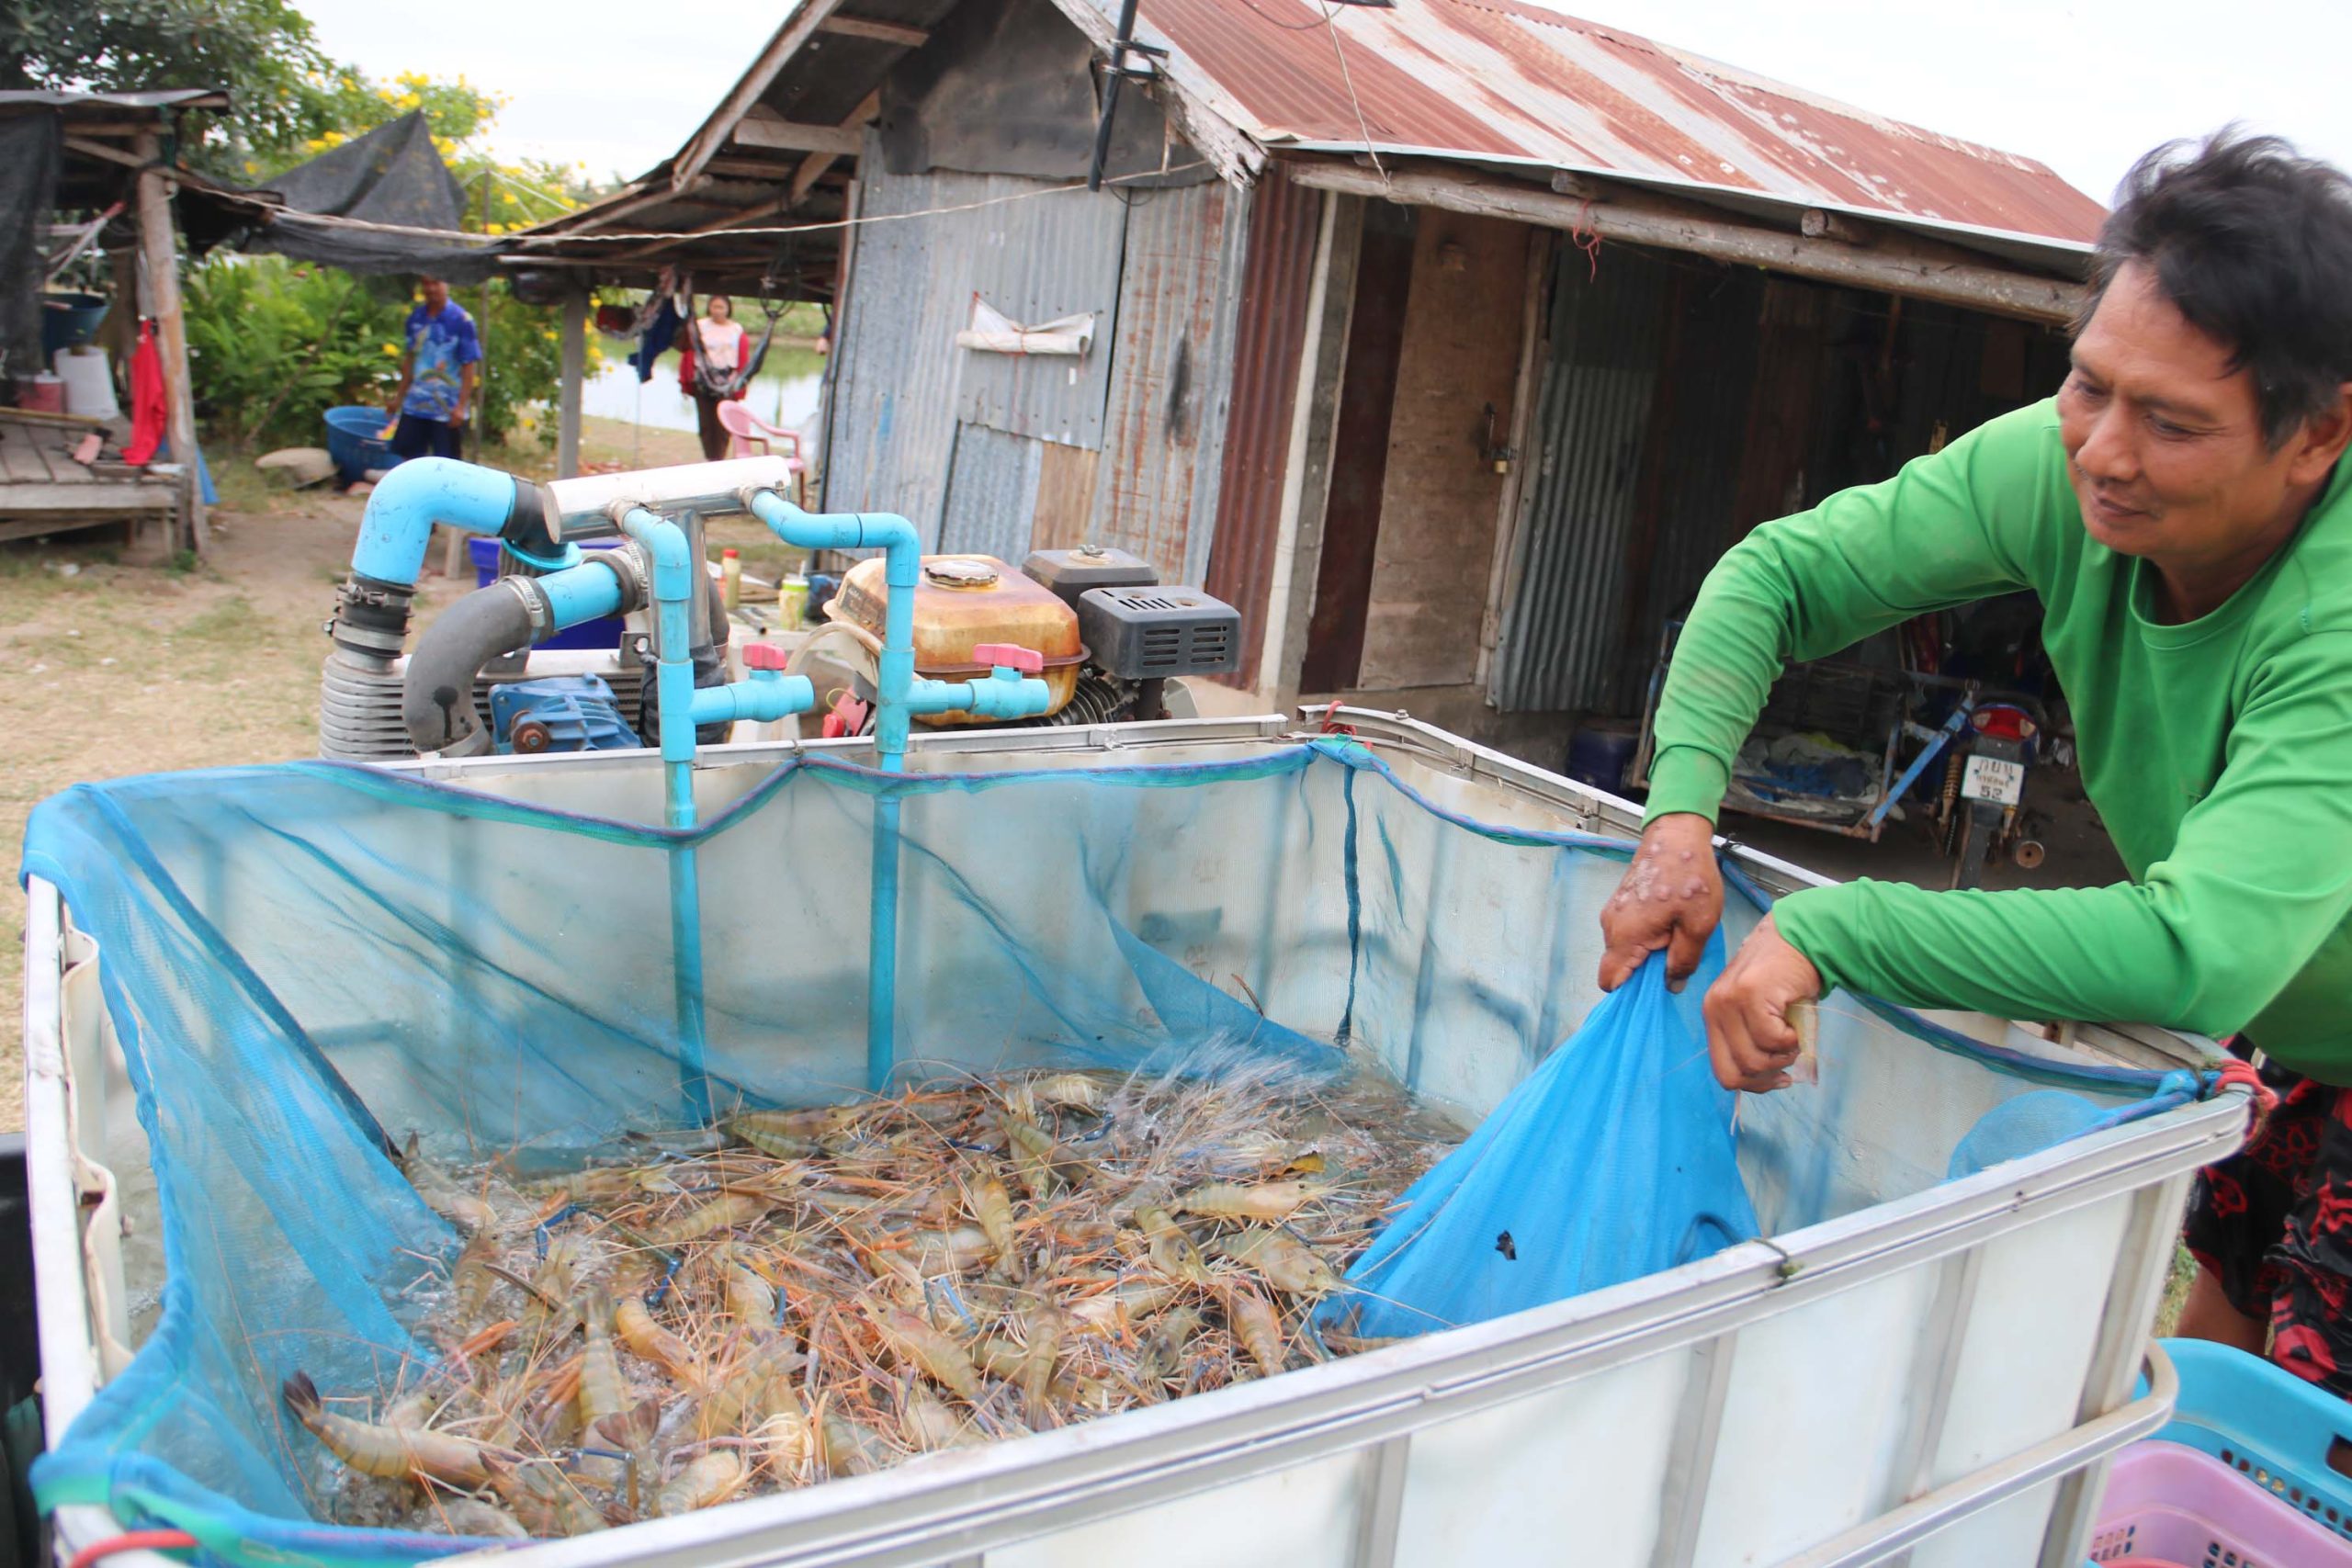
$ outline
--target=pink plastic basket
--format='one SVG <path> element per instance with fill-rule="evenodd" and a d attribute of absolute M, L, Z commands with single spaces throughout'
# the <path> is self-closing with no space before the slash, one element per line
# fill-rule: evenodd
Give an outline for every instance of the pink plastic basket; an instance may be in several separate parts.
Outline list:
<path fill-rule="evenodd" d="M 2119 1568 L 2153 1568 L 2164 1564 L 2199 1568 L 2352 1568 L 2352 1544 L 2308 1520 L 2219 1461 L 2183 1445 L 2150 1439 L 2126 1448 L 2114 1462 L 2090 1552 L 2090 1562 Z"/>

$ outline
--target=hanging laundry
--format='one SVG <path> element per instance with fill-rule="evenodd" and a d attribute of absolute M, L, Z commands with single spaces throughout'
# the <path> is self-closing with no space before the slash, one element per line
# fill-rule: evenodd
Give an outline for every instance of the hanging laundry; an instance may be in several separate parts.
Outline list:
<path fill-rule="evenodd" d="M 153 458 L 166 434 L 167 413 L 163 370 L 151 321 L 143 321 L 129 364 L 133 421 L 131 436 L 123 458 L 132 465 L 145 465 Z"/>

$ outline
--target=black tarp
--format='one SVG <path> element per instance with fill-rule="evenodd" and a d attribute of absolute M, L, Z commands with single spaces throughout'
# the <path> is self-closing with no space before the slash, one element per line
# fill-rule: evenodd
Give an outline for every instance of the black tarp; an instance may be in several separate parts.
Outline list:
<path fill-rule="evenodd" d="M 302 220 L 307 214 L 411 229 L 451 232 L 461 229 L 465 195 L 433 144 L 429 123 L 417 110 L 322 153 L 251 191 L 187 191 L 183 203 L 220 209 L 187 224 L 192 236 L 200 231 L 246 252 L 278 254 L 360 274 L 427 273 L 458 283 L 479 282 L 499 271 L 496 257 L 509 247 L 494 238 L 458 240 Z"/>
<path fill-rule="evenodd" d="M 32 377 L 43 371 L 40 290 L 43 281 L 42 236 L 51 219 L 59 171 L 62 140 L 61 117 L 53 113 L 30 113 L 0 118 L 0 385 L 9 378 Z"/>

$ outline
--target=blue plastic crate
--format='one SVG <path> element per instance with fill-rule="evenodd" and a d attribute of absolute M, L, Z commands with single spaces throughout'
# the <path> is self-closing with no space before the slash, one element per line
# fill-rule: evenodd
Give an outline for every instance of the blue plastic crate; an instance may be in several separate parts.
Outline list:
<path fill-rule="evenodd" d="M 2204 1451 L 2339 1536 L 2352 1540 L 2352 1476 L 2335 1468 L 2332 1459 L 2352 1466 L 2352 1404 L 2260 1358 L 2205 1340 L 2171 1339 L 2161 1342 L 2180 1375 L 2180 1394 L 2173 1421 L 2154 1437 Z"/>

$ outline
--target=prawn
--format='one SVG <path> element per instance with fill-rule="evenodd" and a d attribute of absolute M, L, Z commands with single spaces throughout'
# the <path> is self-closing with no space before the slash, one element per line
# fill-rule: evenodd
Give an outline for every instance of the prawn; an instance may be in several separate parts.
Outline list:
<path fill-rule="evenodd" d="M 326 1412 L 313 1382 L 299 1370 L 287 1379 L 281 1393 L 289 1409 L 332 1454 L 356 1472 L 386 1479 L 430 1478 L 471 1490 L 489 1480 L 489 1459 L 482 1445 L 465 1438 L 428 1429 L 381 1426 Z"/>
<path fill-rule="evenodd" d="M 660 1427 L 660 1400 L 649 1396 L 626 1415 L 605 1416 L 591 1428 L 597 1438 L 627 1454 L 626 1499 L 631 1514 L 641 1513 L 643 1487 L 659 1472 L 652 1447 Z"/>
<path fill-rule="evenodd" d="M 657 1492 L 656 1511 L 664 1517 L 674 1517 L 722 1503 L 740 1489 L 747 1475 L 746 1466 L 741 1455 L 731 1449 L 716 1449 L 692 1461 Z"/>
<path fill-rule="evenodd" d="M 1279 1316 L 1272 1303 L 1255 1289 L 1244 1286 L 1235 1288 L 1227 1298 L 1227 1317 L 1236 1337 L 1266 1375 L 1272 1376 L 1283 1371 L 1288 1356 Z"/>
<path fill-rule="evenodd" d="M 477 1498 L 460 1496 L 437 1505 L 453 1534 L 463 1537 L 508 1540 L 528 1540 L 529 1532 L 506 1510 Z"/>
<path fill-rule="evenodd" d="M 1343 1290 L 1345 1281 L 1319 1256 L 1282 1231 L 1254 1227 L 1237 1235 L 1224 1238 L 1214 1244 L 1222 1256 L 1252 1269 L 1278 1288 L 1290 1294 L 1316 1298 Z"/>
<path fill-rule="evenodd" d="M 968 1354 L 947 1337 L 913 1314 L 901 1310 L 891 1310 L 873 1318 L 874 1325 L 900 1359 L 945 1386 L 969 1404 L 978 1407 L 986 1397 L 980 1374 Z"/>
<path fill-rule="evenodd" d="M 614 1310 L 614 1333 L 631 1354 L 662 1368 L 691 1393 L 702 1388 L 707 1375 L 695 1352 L 679 1337 L 659 1325 L 643 1301 L 634 1294 L 625 1296 Z"/>
<path fill-rule="evenodd" d="M 1011 1196 L 1001 1181 L 992 1174 L 985 1174 L 967 1186 L 966 1192 L 975 1221 L 995 1250 L 997 1263 L 1007 1278 L 1018 1282 L 1024 1277 L 1019 1252 Z"/>
<path fill-rule="evenodd" d="M 1332 1188 L 1291 1180 L 1251 1185 L 1225 1182 L 1205 1183 L 1178 1195 L 1174 1202 L 1178 1212 L 1216 1218 L 1272 1222 L 1283 1220 L 1306 1204 L 1329 1194 Z"/>
<path fill-rule="evenodd" d="M 1054 1190 L 1057 1146 L 1054 1139 L 1028 1119 L 1009 1110 L 1001 1120 L 1013 1154 L 1016 1173 L 1033 1201 L 1042 1202 L 1051 1197 Z"/>
<path fill-rule="evenodd" d="M 1134 1217 L 1137 1226 L 1149 1240 L 1148 1256 L 1153 1267 L 1173 1279 L 1194 1284 L 1209 1284 L 1214 1278 L 1196 1246 L 1164 1208 L 1145 1205 L 1135 1210 Z"/>
<path fill-rule="evenodd" d="M 646 1243 L 657 1250 L 668 1251 L 717 1231 L 758 1223 L 775 1206 L 774 1200 L 764 1194 L 731 1188 L 722 1195 L 664 1222 L 645 1235 Z"/>
<path fill-rule="evenodd" d="M 569 1537 L 606 1529 L 607 1521 L 571 1481 L 548 1463 L 514 1464 L 494 1458 L 488 1461 L 488 1483 L 533 1536 Z"/>

